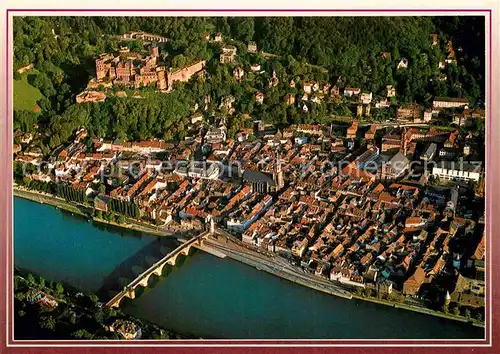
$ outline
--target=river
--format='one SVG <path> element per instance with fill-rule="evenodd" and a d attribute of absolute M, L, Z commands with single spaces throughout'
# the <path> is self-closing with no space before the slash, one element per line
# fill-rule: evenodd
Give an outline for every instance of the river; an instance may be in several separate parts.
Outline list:
<path fill-rule="evenodd" d="M 466 324 L 357 300 L 347 300 L 306 288 L 271 275 L 227 258 L 223 259 L 198 251 L 187 258 L 134 300 L 127 299 L 122 309 L 127 313 L 158 324 L 175 332 L 206 338 L 243 339 L 371 339 L 380 338 L 403 339 L 457 339 L 484 338 L 484 329 Z M 122 286 L 130 276 L 126 272 L 139 271 L 138 259 L 145 259 L 152 256 L 145 255 L 153 242 L 158 242 L 158 237 L 94 224 L 81 217 L 74 216 L 48 205 L 44 205 L 15 197 L 14 203 L 14 259 L 15 265 L 41 275 L 47 279 L 65 282 L 84 291 L 101 292 L 108 282 L 115 282 Z M 174 248 L 175 242 L 166 240 L 167 247 Z"/>

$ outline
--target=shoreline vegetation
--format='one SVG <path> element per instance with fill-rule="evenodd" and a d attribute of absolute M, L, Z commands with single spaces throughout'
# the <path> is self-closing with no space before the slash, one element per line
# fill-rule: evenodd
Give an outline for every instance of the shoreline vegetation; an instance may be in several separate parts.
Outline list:
<path fill-rule="evenodd" d="M 63 282 L 55 282 L 27 270 L 15 267 L 14 272 L 14 309 L 16 333 L 16 339 L 38 339 L 37 335 L 55 339 L 180 339 L 194 339 L 199 337 L 191 335 L 181 335 L 165 329 L 149 321 L 126 314 L 118 309 L 106 308 L 95 294 L 91 292 L 83 292 L 71 285 Z"/>
<path fill-rule="evenodd" d="M 15 185 L 13 195 L 22 198 L 43 204 L 48 204 L 56 207 L 57 208 L 88 219 L 98 223 L 126 229 L 134 231 L 147 233 L 155 236 L 170 237 L 176 237 L 177 230 L 159 227 L 149 224 L 133 222 L 123 223 L 108 220 L 89 215 L 93 213 L 93 208 L 89 207 L 84 208 L 80 205 L 77 205 L 49 194 L 16 186 Z"/>
<path fill-rule="evenodd" d="M 423 314 L 432 315 L 437 317 L 471 324 L 475 326 L 484 328 L 485 324 L 475 319 L 434 310 L 429 308 L 406 304 L 400 301 L 377 298 L 368 293 L 360 293 L 337 287 L 335 283 L 310 274 L 301 273 L 278 256 L 273 256 L 259 250 L 254 250 L 250 245 L 244 245 L 235 237 L 224 231 L 221 240 L 212 240 L 207 241 L 210 247 L 232 259 L 281 278 L 318 291 L 348 299 L 362 300 L 395 308 L 403 309 Z M 122 224 L 89 216 L 94 209 L 87 206 L 86 213 L 82 211 L 83 205 L 76 205 L 51 195 L 32 190 L 20 189 L 19 186 L 14 186 L 14 196 L 40 203 L 52 205 L 59 209 L 91 219 L 96 222 L 130 230 L 142 232 L 165 237 L 176 237 L 176 231 L 151 225 L 132 223 Z"/>

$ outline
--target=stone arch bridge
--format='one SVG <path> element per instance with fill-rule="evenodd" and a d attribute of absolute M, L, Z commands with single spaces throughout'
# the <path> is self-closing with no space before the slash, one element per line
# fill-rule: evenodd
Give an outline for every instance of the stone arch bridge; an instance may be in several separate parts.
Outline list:
<path fill-rule="evenodd" d="M 133 299 L 135 298 L 135 290 L 138 286 L 147 287 L 149 279 L 152 275 L 161 276 L 164 268 L 167 265 L 174 266 L 179 255 L 181 254 L 187 256 L 192 246 L 203 246 L 203 239 L 205 238 L 213 232 L 213 225 L 208 232 L 206 231 L 194 237 L 183 243 L 162 258 L 136 277 L 134 280 L 124 287 L 122 291 L 121 291 L 105 304 L 108 307 L 119 307 L 122 299 L 126 297 Z"/>

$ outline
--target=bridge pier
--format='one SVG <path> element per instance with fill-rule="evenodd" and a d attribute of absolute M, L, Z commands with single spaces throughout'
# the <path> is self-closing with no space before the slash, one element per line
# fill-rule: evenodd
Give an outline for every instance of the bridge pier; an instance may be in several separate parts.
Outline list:
<path fill-rule="evenodd" d="M 163 264 L 159 266 L 153 270 L 153 274 L 157 275 L 159 278 L 162 274 L 163 268 L 165 264 Z"/>
<path fill-rule="evenodd" d="M 178 253 L 174 255 L 168 259 L 166 263 L 172 266 L 175 266 L 176 260 L 179 253 Z"/>
<path fill-rule="evenodd" d="M 119 307 L 121 300 L 125 297 L 132 299 L 136 298 L 135 289 L 139 284 L 140 286 L 147 287 L 150 276 L 154 274 L 159 277 L 162 275 L 163 269 L 166 264 L 173 266 L 176 264 L 177 257 L 181 254 L 188 256 L 192 246 L 202 246 L 204 242 L 204 238 L 215 232 L 215 228 L 213 219 L 210 219 L 210 230 L 204 232 L 182 244 L 162 259 L 153 265 L 144 272 L 138 267 L 133 267 L 133 271 L 137 274 L 141 274 L 136 279 L 123 288 L 123 290 L 108 302 L 105 306 L 112 307 Z"/>
<path fill-rule="evenodd" d="M 131 299 L 135 299 L 135 290 L 132 288 L 128 289 L 125 293 L 125 296 Z"/>
<path fill-rule="evenodd" d="M 148 286 L 148 282 L 150 277 L 150 275 L 146 276 L 138 283 L 138 284 L 146 288 Z"/>

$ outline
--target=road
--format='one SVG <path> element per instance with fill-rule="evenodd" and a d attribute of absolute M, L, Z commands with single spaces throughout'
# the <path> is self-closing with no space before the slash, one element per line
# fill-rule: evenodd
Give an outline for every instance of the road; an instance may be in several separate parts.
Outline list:
<path fill-rule="evenodd" d="M 206 244 L 224 253 L 229 257 L 259 269 L 305 286 L 342 297 L 350 299 L 353 296 L 347 291 L 328 280 L 302 271 L 297 267 L 292 265 L 285 259 L 277 255 L 258 251 L 244 245 L 239 241 L 234 240 L 234 236 L 228 239 L 228 243 L 222 243 L 213 241 L 209 239 L 205 241 Z M 219 229 L 218 228 L 217 232 L 225 235 L 229 233 Z"/>

